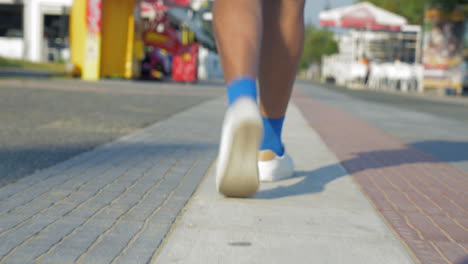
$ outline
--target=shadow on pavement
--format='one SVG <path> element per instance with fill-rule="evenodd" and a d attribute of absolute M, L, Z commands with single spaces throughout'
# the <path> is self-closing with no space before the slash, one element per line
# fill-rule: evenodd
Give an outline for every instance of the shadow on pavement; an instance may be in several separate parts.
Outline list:
<path fill-rule="evenodd" d="M 413 143 L 411 145 L 422 151 L 429 153 L 444 161 L 451 162 L 468 161 L 468 142 L 464 141 L 434 141 L 424 141 Z"/>
<path fill-rule="evenodd" d="M 468 254 L 460 260 L 455 263 L 457 264 L 468 264 Z"/>
<path fill-rule="evenodd" d="M 60 163 L 95 150 L 98 151 L 88 159 L 81 161 L 83 163 L 94 164 L 90 167 L 97 166 L 93 160 L 101 159 L 98 164 L 109 163 L 124 162 L 143 152 L 148 153 L 148 158 L 158 159 L 165 158 L 170 158 L 175 152 L 180 151 L 189 153 L 195 152 L 202 156 L 206 151 L 215 149 L 217 145 L 213 144 L 194 142 L 164 143 L 150 143 L 146 144 L 138 143 L 126 142 L 109 146 L 107 150 L 96 148 L 91 144 L 44 147 L 36 146 L 11 149 L 5 148 L 0 148 L 0 188 L 1 188 L 20 179 L 49 168 Z M 112 153 L 104 154 L 108 157 L 103 159 L 101 155 L 110 150 Z"/>
<path fill-rule="evenodd" d="M 303 177 L 302 180 L 292 185 L 284 185 L 272 189 L 260 191 L 254 196 L 254 199 L 275 199 L 285 197 L 322 192 L 327 184 L 338 178 L 371 169 L 380 169 L 408 164 L 427 163 L 454 162 L 461 162 L 468 161 L 468 142 L 440 141 L 420 141 L 412 144 L 404 149 L 385 150 L 354 153 L 354 157 L 336 164 L 325 166 L 312 171 L 295 171 L 294 177 Z M 437 153 L 432 152 L 428 154 L 429 150 L 433 150 Z M 439 159 L 435 158 L 436 155 Z"/>

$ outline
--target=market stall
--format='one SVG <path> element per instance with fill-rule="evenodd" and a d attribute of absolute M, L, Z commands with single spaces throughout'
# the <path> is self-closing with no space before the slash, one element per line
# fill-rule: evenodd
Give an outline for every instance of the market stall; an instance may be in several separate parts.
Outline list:
<path fill-rule="evenodd" d="M 155 79 L 160 80 L 170 79 L 181 82 L 194 82 L 198 80 L 199 50 L 201 46 L 213 51 L 215 47 L 213 36 L 203 25 L 207 13 L 203 8 L 202 1 L 178 0 L 87 0 L 85 1 L 75 1 L 72 8 L 71 24 L 72 60 L 74 74 L 78 75 L 87 80 L 97 80 L 102 77 L 113 77 Z M 199 3 L 196 10 L 192 8 L 192 3 Z"/>
<path fill-rule="evenodd" d="M 420 26 L 407 25 L 407 20 L 403 17 L 380 8 L 370 3 L 364 2 L 353 5 L 324 11 L 319 14 L 320 25 L 326 26 L 341 27 L 351 29 L 345 34 L 337 37 L 340 53 L 324 58 L 322 64 L 322 79 L 327 80 L 333 80 L 339 84 L 351 87 L 371 87 L 375 89 L 399 89 L 405 91 L 411 89 L 418 90 L 420 85 L 420 68 L 417 63 L 420 59 Z M 394 71 L 394 67 L 399 67 L 402 71 Z"/>

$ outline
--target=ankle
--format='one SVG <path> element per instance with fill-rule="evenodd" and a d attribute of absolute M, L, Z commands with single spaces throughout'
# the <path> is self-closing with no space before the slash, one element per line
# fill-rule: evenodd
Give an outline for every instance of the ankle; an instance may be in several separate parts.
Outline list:
<path fill-rule="evenodd" d="M 278 156 L 282 156 L 284 153 L 284 147 L 281 139 L 282 129 L 284 121 L 284 117 L 278 118 L 273 118 L 263 117 L 263 124 L 264 130 L 262 142 L 260 149 L 261 151 L 268 150 L 272 151 Z"/>
<path fill-rule="evenodd" d="M 238 99 L 242 97 L 246 97 L 250 98 L 256 102 L 257 96 L 257 91 L 256 82 L 254 79 L 247 77 L 243 77 L 230 82 L 227 86 L 228 103 L 231 105 Z"/>

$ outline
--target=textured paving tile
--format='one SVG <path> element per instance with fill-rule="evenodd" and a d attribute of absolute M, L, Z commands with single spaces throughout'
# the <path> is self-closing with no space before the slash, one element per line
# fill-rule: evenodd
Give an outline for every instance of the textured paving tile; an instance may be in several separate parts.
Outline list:
<path fill-rule="evenodd" d="M 373 202 L 376 207 L 422 263 L 453 263 L 452 259 L 459 259 L 468 253 L 466 246 L 468 235 L 466 222 L 462 223 L 460 219 L 468 219 L 468 201 L 466 197 L 468 186 L 468 172 L 441 161 L 430 155 L 404 143 L 354 116 L 339 109 L 297 92 L 293 99 L 301 109 L 312 127 L 316 129 L 325 142 L 338 157 L 341 163 L 360 185 L 362 189 Z"/>
<path fill-rule="evenodd" d="M 177 216 L 182 209 L 215 158 L 217 141 L 224 108 L 223 99 L 217 99 L 197 106 L 137 132 L 56 165 L 48 169 L 24 178 L 15 183 L 0 188 L 0 263 L 28 263 L 36 261 L 43 263 L 146 263 L 152 256 L 163 239 Z"/>

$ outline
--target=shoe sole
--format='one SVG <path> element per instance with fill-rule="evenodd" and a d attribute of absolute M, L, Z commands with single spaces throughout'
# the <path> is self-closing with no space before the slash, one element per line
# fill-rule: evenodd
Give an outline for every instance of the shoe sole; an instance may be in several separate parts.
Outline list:
<path fill-rule="evenodd" d="M 219 192 L 229 197 L 239 197 L 243 198 L 251 196 L 258 190 L 259 184 L 258 171 L 257 164 L 258 146 L 260 142 L 260 138 L 262 127 L 254 122 L 247 122 L 239 126 L 234 133 L 232 144 L 227 163 L 226 169 L 219 184 Z"/>
<path fill-rule="evenodd" d="M 228 151 L 224 161 L 217 160 L 224 163 L 223 169 L 219 171 L 217 186 L 219 192 L 226 196 L 243 198 L 251 196 L 256 193 L 259 187 L 258 168 L 258 149 L 262 134 L 262 123 L 260 118 L 256 118 L 255 115 L 247 114 L 247 117 L 242 121 L 234 126 L 232 131 L 230 143 L 224 151 Z M 240 111 L 245 111 L 241 115 L 251 112 L 249 108 L 255 109 L 256 105 L 244 104 L 246 105 L 239 105 Z"/>

